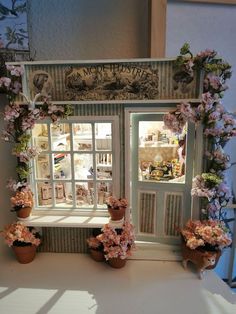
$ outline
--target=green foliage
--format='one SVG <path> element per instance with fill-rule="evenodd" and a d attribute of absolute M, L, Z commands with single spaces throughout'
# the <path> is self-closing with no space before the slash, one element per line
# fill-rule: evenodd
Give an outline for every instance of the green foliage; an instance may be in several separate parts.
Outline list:
<path fill-rule="evenodd" d="M 213 173 L 202 173 L 202 177 L 206 183 L 212 187 L 219 185 L 221 182 L 222 184 L 222 179 L 217 175 Z"/>
<path fill-rule="evenodd" d="M 31 135 L 29 134 L 23 134 L 18 138 L 19 142 L 16 143 L 13 149 L 13 153 L 18 153 L 23 152 L 28 148 L 29 142 L 31 138 Z"/>
<path fill-rule="evenodd" d="M 180 52 L 181 55 L 185 55 L 189 53 L 192 55 L 190 51 L 190 45 L 186 42 L 187 43 L 183 43 L 185 44 L 181 47 Z"/>
<path fill-rule="evenodd" d="M 23 166 L 21 162 L 16 168 L 16 171 L 18 175 L 20 180 L 22 181 L 25 180 L 27 181 L 28 177 L 30 173 L 30 169 L 29 165 L 25 163 L 24 162 Z"/>

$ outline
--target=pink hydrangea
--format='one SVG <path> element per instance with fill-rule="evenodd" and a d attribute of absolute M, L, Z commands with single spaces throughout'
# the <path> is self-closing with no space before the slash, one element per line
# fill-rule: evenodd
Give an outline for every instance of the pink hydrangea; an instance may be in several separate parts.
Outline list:
<path fill-rule="evenodd" d="M 7 225 L 1 233 L 2 236 L 4 237 L 5 241 L 9 247 L 13 245 L 15 241 L 23 242 L 24 243 L 28 243 L 37 246 L 39 245 L 41 241 L 40 240 L 37 236 L 36 234 L 36 230 L 34 229 L 31 230 L 21 222 L 18 222 L 14 223 L 10 224 L 12 225 Z"/>
<path fill-rule="evenodd" d="M 197 220 L 195 221 L 189 220 L 186 225 L 182 230 L 181 228 L 181 233 L 187 245 L 190 249 L 194 249 L 208 245 L 216 249 L 225 247 L 230 245 L 232 241 L 228 230 L 223 222 L 218 220 L 207 220 L 201 221 Z"/>

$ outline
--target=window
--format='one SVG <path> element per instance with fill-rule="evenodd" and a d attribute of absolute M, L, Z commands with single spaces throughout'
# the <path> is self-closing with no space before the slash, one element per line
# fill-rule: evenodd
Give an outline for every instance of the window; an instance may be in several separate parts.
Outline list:
<path fill-rule="evenodd" d="M 139 181 L 171 182 L 185 182 L 185 174 L 186 154 L 185 150 L 186 142 L 186 133 L 187 131 L 186 126 L 181 134 L 177 135 L 169 130 L 165 129 L 163 121 L 139 121 L 139 146 L 138 150 L 139 160 Z"/>
<path fill-rule="evenodd" d="M 79 213 L 83 212 L 93 212 L 102 213 L 106 208 L 105 199 L 111 195 L 119 195 L 119 148 L 118 117 L 73 117 L 66 121 L 61 122 L 57 124 L 53 124 L 48 121 L 36 124 L 32 133 L 32 137 L 33 145 L 40 149 L 40 153 L 35 159 L 32 165 L 32 185 L 35 196 L 35 210 L 56 210 Z"/>

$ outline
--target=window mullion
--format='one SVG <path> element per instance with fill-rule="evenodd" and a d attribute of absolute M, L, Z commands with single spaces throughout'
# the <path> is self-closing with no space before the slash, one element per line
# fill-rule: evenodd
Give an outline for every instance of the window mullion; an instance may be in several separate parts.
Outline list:
<path fill-rule="evenodd" d="M 95 124 L 93 121 L 92 126 L 92 142 L 93 152 L 92 150 L 93 156 L 93 164 L 94 176 L 93 180 L 94 184 L 94 208 L 98 209 L 97 208 L 98 201 L 97 198 L 97 177 L 96 160 L 96 156 L 95 139 Z"/>
<path fill-rule="evenodd" d="M 54 208 L 55 208 L 56 204 L 55 197 L 54 180 L 53 174 L 54 176 L 53 168 L 54 170 L 54 160 L 52 150 L 51 132 L 51 127 L 49 123 L 48 133 L 49 149 L 49 159 L 51 167 L 50 168 L 50 184 L 52 188 L 52 202 L 51 207 Z"/>
<path fill-rule="evenodd" d="M 76 201 L 75 184 L 75 178 L 74 161 L 74 153 L 73 140 L 72 124 L 69 124 L 70 136 L 70 145 L 71 163 L 71 185 L 72 192 L 73 208 L 76 208 Z"/>

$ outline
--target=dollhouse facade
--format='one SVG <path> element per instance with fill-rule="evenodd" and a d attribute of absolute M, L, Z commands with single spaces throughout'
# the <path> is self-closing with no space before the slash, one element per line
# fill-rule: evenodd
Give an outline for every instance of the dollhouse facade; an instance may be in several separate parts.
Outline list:
<path fill-rule="evenodd" d="M 178 229 L 192 214 L 193 204 L 190 193 L 192 178 L 200 162 L 195 158 L 199 145 L 193 124 L 186 125 L 182 134 L 178 135 L 165 129 L 162 116 L 183 101 L 198 102 L 201 93 L 200 74 L 195 72 L 194 78 L 181 82 L 182 71 L 176 72 L 173 60 L 162 60 L 138 59 L 134 60 L 119 60 L 72 62 L 24 62 L 23 92 L 30 99 L 34 99 L 36 95 L 40 94 L 39 102 L 46 96 L 54 105 L 72 104 L 73 112 L 68 120 L 54 124 L 47 120 L 37 123 L 32 133 L 32 145 L 39 148 L 41 152 L 32 164 L 31 184 L 35 197 L 35 205 L 32 220 L 28 223 L 42 225 L 45 240 L 49 237 L 54 238 L 49 247 L 46 240 L 41 250 L 50 251 L 74 251 L 85 251 L 84 239 L 92 230 L 93 225 L 73 224 L 73 227 L 58 228 L 54 223 L 44 224 L 43 216 L 64 216 L 70 220 L 86 217 L 101 219 L 107 217 L 106 198 L 111 195 L 128 198 L 130 206 L 126 214 L 134 223 L 138 239 L 148 241 L 169 244 L 178 244 Z M 66 241 L 66 246 L 59 243 L 62 236 Z M 75 247 L 75 236 L 80 244 Z"/>

